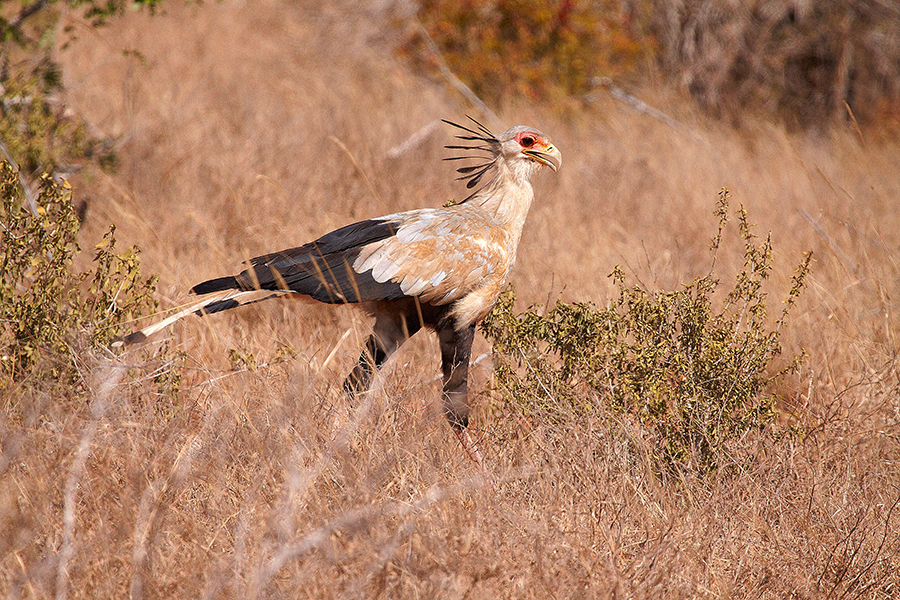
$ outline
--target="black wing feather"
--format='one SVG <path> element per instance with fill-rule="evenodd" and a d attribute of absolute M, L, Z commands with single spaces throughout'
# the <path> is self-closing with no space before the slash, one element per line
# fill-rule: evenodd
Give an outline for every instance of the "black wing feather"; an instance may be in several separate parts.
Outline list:
<path fill-rule="evenodd" d="M 217 278 L 200 283 L 192 288 L 192 293 L 203 294 L 232 289 L 247 291 L 258 290 L 272 290 L 289 291 L 309 296 L 316 300 L 327 303 L 349 303 L 376 300 L 391 300 L 405 297 L 399 284 L 391 281 L 380 283 L 374 280 L 370 271 L 360 274 L 353 270 L 352 265 L 363 246 L 388 238 L 396 233 L 396 221 L 373 219 L 347 225 L 305 245 L 257 257 L 250 261 L 250 267 L 236 276 Z M 232 308 L 237 304 L 224 301 L 208 308 L 207 312 Z"/>

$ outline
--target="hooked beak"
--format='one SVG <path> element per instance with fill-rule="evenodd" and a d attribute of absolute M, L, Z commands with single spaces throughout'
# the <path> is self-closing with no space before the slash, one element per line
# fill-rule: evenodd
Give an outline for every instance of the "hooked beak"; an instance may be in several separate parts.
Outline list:
<path fill-rule="evenodd" d="M 555 172 L 559 170 L 562 161 L 560 153 L 556 147 L 549 143 L 543 150 L 533 149 L 522 150 L 522 153 L 539 163 L 548 166 Z"/>

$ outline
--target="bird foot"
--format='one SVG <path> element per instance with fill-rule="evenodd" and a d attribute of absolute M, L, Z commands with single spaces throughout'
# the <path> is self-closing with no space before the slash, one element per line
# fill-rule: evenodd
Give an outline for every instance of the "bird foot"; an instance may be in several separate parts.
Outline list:
<path fill-rule="evenodd" d="M 467 429 L 460 429 L 452 428 L 464 450 L 470 459 L 475 463 L 486 478 L 495 494 L 497 493 L 497 489 L 492 477 L 485 467 L 484 460 L 482 455 Z"/>

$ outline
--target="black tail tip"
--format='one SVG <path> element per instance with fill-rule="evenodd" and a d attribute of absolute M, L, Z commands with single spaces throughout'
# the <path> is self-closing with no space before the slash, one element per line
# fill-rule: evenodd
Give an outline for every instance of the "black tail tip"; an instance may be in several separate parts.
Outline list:
<path fill-rule="evenodd" d="M 141 331 L 136 331 L 124 337 L 123 340 L 124 345 L 128 345 L 140 343 L 145 341 L 148 337 Z"/>
<path fill-rule="evenodd" d="M 211 293 L 233 289 L 240 289 L 240 287 L 235 276 L 227 276 L 214 279 L 208 280 L 198 284 L 191 288 L 191 292 L 198 295 L 203 295 Z"/>
<path fill-rule="evenodd" d="M 110 344 L 110 349 L 119 350 L 129 345 L 140 343 L 146 340 L 147 336 L 141 331 L 137 331 L 123 337 L 113 340 Z"/>
<path fill-rule="evenodd" d="M 232 309 L 241 306 L 241 303 L 234 299 L 227 299 L 209 304 L 194 311 L 194 314 L 198 316 L 204 316 L 226 310 Z"/>

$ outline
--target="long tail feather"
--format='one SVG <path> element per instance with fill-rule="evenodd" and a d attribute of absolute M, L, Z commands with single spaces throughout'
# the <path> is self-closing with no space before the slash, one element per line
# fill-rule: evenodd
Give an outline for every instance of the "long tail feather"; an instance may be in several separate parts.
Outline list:
<path fill-rule="evenodd" d="M 192 314 L 201 316 L 208 314 L 259 302 L 284 295 L 284 292 L 271 293 L 263 297 L 248 299 L 247 296 L 254 295 L 258 296 L 259 291 L 245 291 L 231 290 L 224 293 L 206 298 L 175 313 L 164 319 L 132 333 L 112 343 L 112 348 L 117 348 L 143 342 L 152 335 L 185 317 Z"/>

